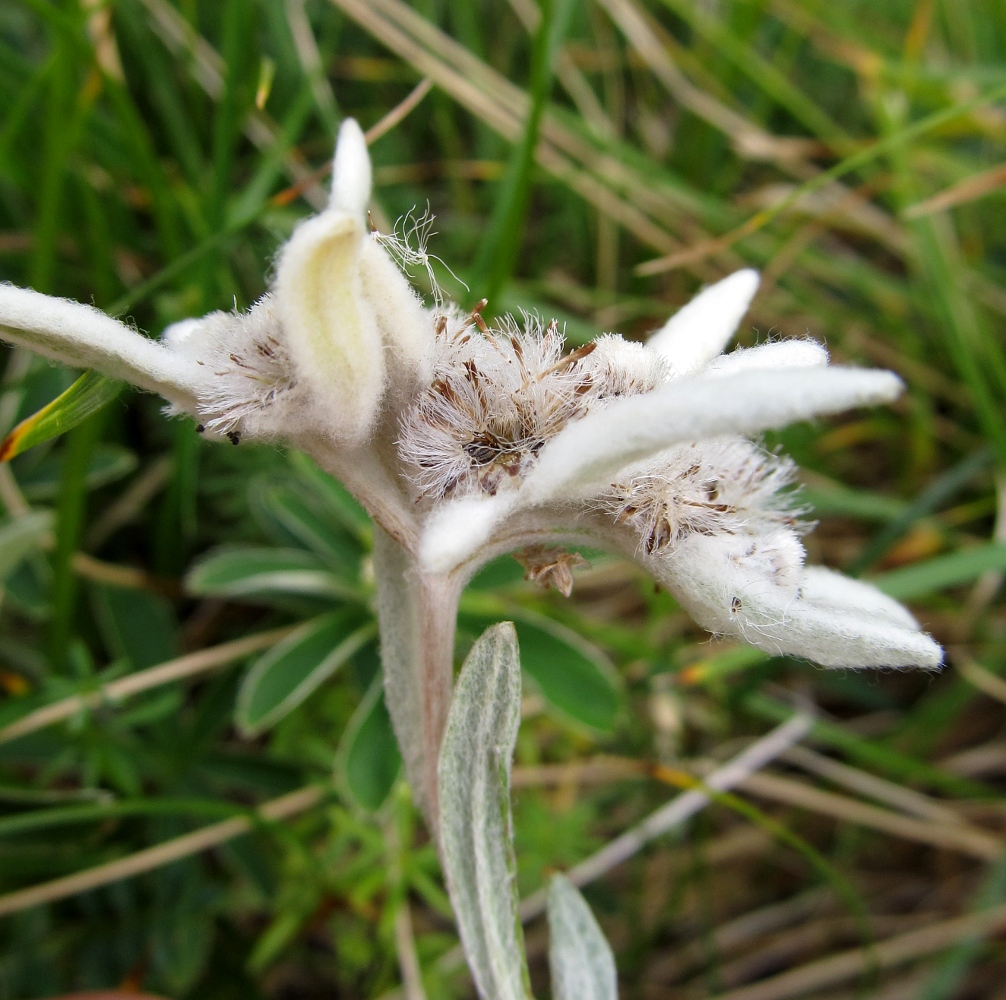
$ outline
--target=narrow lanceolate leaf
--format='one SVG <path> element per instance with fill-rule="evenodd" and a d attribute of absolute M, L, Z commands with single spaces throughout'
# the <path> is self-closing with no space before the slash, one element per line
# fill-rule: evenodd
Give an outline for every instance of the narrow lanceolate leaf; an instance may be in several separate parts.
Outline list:
<path fill-rule="evenodd" d="M 597 730 L 610 731 L 613 727 L 620 705 L 617 673 L 602 651 L 570 629 L 542 615 L 522 609 L 515 624 L 521 651 L 521 663 L 524 675 L 533 679 L 548 702 L 569 718 Z M 485 617 L 465 614 L 464 618 L 471 626 L 484 627 L 487 623 Z"/>
<path fill-rule="evenodd" d="M 474 645 L 464 664 L 452 702 L 438 766 L 441 839 L 445 874 L 465 953 L 482 1000 L 527 1000 L 531 997 L 516 890 L 510 802 L 510 772 L 520 718 L 521 680 L 516 634 L 512 623 L 502 623 L 487 630 Z"/>
<path fill-rule="evenodd" d="M 610 946 L 582 895 L 565 876 L 558 874 L 553 877 L 549 888 L 547 913 L 550 937 L 549 953 L 553 1000 L 617 1000 L 617 979 L 614 959 Z"/>
<path fill-rule="evenodd" d="M 384 698 L 382 678 L 378 675 L 348 724 L 338 753 L 348 790 L 358 804 L 369 810 L 376 810 L 385 802 L 401 769 L 402 760 Z"/>
<path fill-rule="evenodd" d="M 0 462 L 8 461 L 32 447 L 67 432 L 117 397 L 124 387 L 122 382 L 111 379 L 92 371 L 88 371 L 75 381 L 67 390 L 47 405 L 18 424 L 0 443 Z"/>
<path fill-rule="evenodd" d="M 53 529 L 53 517 L 50 511 L 36 511 L 11 521 L 0 527 L 0 584 L 14 570 L 27 555 L 40 549 Z"/>
<path fill-rule="evenodd" d="M 1006 571 L 1006 545 L 993 542 L 955 552 L 884 573 L 872 578 L 871 582 L 886 594 L 899 600 L 910 600 L 926 596 L 946 588 L 969 583 L 988 571 Z"/>
<path fill-rule="evenodd" d="M 268 519 L 284 535 L 315 554 L 340 575 L 352 580 L 359 576 L 360 547 L 356 539 L 348 534 L 333 517 L 305 491 L 280 483 L 256 482 L 249 494 L 250 501 L 258 507 L 258 517 Z"/>
<path fill-rule="evenodd" d="M 344 614 L 332 614 L 320 617 L 302 626 L 256 661 L 244 679 L 238 694 L 235 718 L 239 729 L 247 735 L 255 735 L 268 729 L 300 704 L 367 642 L 372 640 L 376 632 L 375 626 L 369 623 L 360 627 L 358 620 Z"/>
<path fill-rule="evenodd" d="M 200 561 L 186 577 L 186 587 L 190 593 L 199 596 L 242 597 L 258 597 L 282 595 L 301 595 L 342 598 L 359 596 L 344 581 L 327 569 L 317 557 L 305 551 L 294 549 L 249 548 L 220 549 Z"/>

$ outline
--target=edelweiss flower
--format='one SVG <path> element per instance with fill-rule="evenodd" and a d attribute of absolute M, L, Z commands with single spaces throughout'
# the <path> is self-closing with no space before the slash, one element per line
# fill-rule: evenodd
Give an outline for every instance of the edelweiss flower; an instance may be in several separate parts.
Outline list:
<path fill-rule="evenodd" d="M 707 630 L 743 639 L 768 652 L 806 657 L 824 666 L 937 668 L 943 654 L 904 608 L 867 584 L 804 563 L 801 514 L 791 490 L 793 464 L 749 438 L 791 422 L 894 399 L 903 386 L 892 373 L 829 366 L 826 350 L 809 340 L 783 341 L 721 355 L 757 290 L 757 273 L 744 270 L 706 289 L 642 346 L 610 334 L 567 354 L 556 323 L 544 327 L 534 316 L 487 326 L 478 309 L 469 315 L 441 303 L 424 308 L 393 258 L 428 264 L 425 249 L 366 232 L 372 173 L 363 135 L 352 120 L 339 131 L 330 207 L 302 223 L 281 251 L 272 290 L 246 314 L 217 313 L 171 326 L 157 343 L 91 307 L 7 285 L 0 286 L 0 336 L 63 363 L 94 368 L 166 397 L 172 412 L 190 414 L 211 436 L 285 441 L 308 452 L 355 494 L 375 520 L 375 577 L 388 703 L 417 798 L 435 824 L 436 761 L 450 698 L 456 609 L 463 585 L 489 558 L 516 551 L 531 576 L 568 592 L 576 559 L 561 547 L 586 543 L 636 558 Z"/>

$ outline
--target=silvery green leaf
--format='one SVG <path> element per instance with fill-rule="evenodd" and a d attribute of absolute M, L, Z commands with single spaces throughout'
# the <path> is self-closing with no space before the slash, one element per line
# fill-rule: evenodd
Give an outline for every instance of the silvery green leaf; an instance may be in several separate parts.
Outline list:
<path fill-rule="evenodd" d="M 515 622 L 520 647 L 523 673 L 534 681 L 548 702 L 569 718 L 597 730 L 611 731 L 620 706 L 619 677 L 603 652 L 578 634 L 543 615 L 522 608 Z M 489 615 L 473 615 L 463 614 L 462 620 L 475 632 L 490 622 Z"/>
<path fill-rule="evenodd" d="M 552 878 L 549 890 L 547 912 L 550 936 L 549 952 L 553 1000 L 617 1000 L 617 979 L 614 959 L 610 946 L 584 898 L 573 884 L 563 875 L 557 874 Z"/>
<path fill-rule="evenodd" d="M 452 702 L 439 760 L 440 829 L 444 870 L 462 942 L 478 991 L 483 1000 L 527 1000 L 531 997 L 515 883 L 516 867 L 512 842 L 512 823 L 509 796 L 511 764 L 520 719 L 521 679 L 516 633 L 511 622 L 492 626 L 478 639 L 464 663 Z"/>

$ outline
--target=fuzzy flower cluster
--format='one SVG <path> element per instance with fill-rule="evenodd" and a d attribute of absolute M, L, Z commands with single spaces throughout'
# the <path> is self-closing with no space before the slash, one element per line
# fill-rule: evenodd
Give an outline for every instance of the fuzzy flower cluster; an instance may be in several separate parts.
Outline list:
<path fill-rule="evenodd" d="M 398 451 L 422 500 L 516 491 L 536 463 L 542 447 L 568 424 L 619 399 L 651 392 L 678 377 L 663 355 L 610 333 L 567 354 L 556 322 L 545 327 L 534 317 L 527 316 L 521 329 L 510 316 L 491 330 L 476 311 L 464 317 L 456 312 L 437 321 L 432 384 L 422 392 L 403 418 Z M 803 562 L 797 535 L 804 530 L 790 491 L 795 471 L 792 461 L 769 453 L 756 443 L 735 435 L 675 447 L 623 471 L 596 497 L 595 508 L 634 528 L 647 555 L 669 548 L 691 533 L 761 536 L 767 531 L 790 534 L 791 570 Z"/>
<path fill-rule="evenodd" d="M 402 273 L 401 264 L 431 266 L 425 246 L 371 233 L 366 218 L 371 185 L 369 156 L 359 126 L 347 120 L 336 149 L 330 207 L 300 224 L 280 253 L 270 293 L 245 314 L 219 313 L 173 325 L 158 342 L 85 305 L 0 285 L 0 336 L 70 365 L 95 368 L 167 398 L 172 412 L 189 414 L 213 437 L 285 441 L 304 450 L 345 483 L 368 510 L 394 554 L 377 566 L 382 633 L 408 593 L 452 617 L 462 585 L 488 560 L 506 552 L 522 553 L 530 575 L 569 590 L 576 561 L 564 551 L 583 543 L 619 552 L 642 563 L 706 629 L 830 666 L 938 667 L 943 653 L 905 609 L 868 584 L 805 565 L 802 512 L 794 502 L 792 462 L 761 447 L 758 435 L 786 424 L 894 399 L 903 387 L 892 373 L 829 365 L 826 350 L 811 340 L 784 340 L 722 354 L 757 290 L 758 274 L 743 270 L 706 289 L 642 345 L 609 334 L 567 353 L 558 325 L 506 319 L 489 328 L 478 309 L 467 314 L 435 297 L 426 307 Z M 390 687 L 388 701 L 400 735 L 409 727 Z M 425 217 L 412 223 L 421 238 L 430 228 Z M 428 626 L 417 611 L 417 636 Z M 446 639 L 438 655 L 450 658 Z"/>
<path fill-rule="evenodd" d="M 665 381 L 669 371 L 661 358 L 612 334 L 565 354 L 564 339 L 554 321 L 545 329 L 537 319 L 527 316 L 522 330 L 510 316 L 503 319 L 498 328 L 489 330 L 477 310 L 464 317 L 455 312 L 437 319 L 435 335 L 432 384 L 421 393 L 406 415 L 398 445 L 404 462 L 417 468 L 411 478 L 422 496 L 436 499 L 482 493 L 493 496 L 517 485 L 534 465 L 541 448 L 566 425 L 618 397 L 650 391 Z"/>

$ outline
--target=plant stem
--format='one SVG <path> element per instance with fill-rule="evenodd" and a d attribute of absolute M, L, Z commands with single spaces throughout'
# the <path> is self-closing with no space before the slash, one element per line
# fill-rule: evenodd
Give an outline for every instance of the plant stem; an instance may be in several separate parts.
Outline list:
<path fill-rule="evenodd" d="M 387 703 L 414 796 L 434 832 L 437 828 L 437 762 L 451 698 L 453 675 L 453 646 L 462 581 L 454 575 L 421 574 L 413 556 L 379 527 L 375 526 L 374 563 L 378 618 Z"/>

